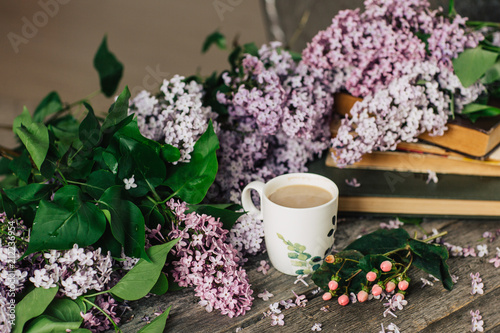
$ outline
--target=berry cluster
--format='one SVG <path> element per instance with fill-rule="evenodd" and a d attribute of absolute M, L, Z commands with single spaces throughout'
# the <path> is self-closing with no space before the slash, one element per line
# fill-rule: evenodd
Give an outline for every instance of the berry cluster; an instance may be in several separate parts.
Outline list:
<path fill-rule="evenodd" d="M 357 301 L 364 302 L 370 298 L 370 292 L 372 297 L 377 297 L 381 295 L 383 291 L 391 293 L 398 289 L 396 295 L 400 295 L 403 298 L 409 286 L 410 279 L 406 276 L 406 271 L 408 267 L 390 260 L 383 260 L 379 266 L 380 270 L 375 268 L 365 274 L 366 280 L 362 285 L 362 289 L 356 295 Z M 327 301 L 338 295 L 341 278 L 338 274 L 334 274 L 328 284 L 329 291 L 323 294 L 322 299 Z M 349 304 L 350 300 L 347 291 L 338 296 L 338 303 L 343 306 Z M 328 263 L 341 263 L 346 260 L 351 260 L 346 258 L 340 258 L 336 259 L 333 255 L 328 255 L 325 260 Z M 356 275 L 362 271 L 360 269 L 355 275 L 350 277 L 351 279 Z"/>

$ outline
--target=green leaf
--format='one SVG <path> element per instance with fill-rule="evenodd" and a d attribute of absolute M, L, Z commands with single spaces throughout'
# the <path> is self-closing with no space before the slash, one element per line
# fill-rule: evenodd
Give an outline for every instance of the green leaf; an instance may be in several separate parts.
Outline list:
<path fill-rule="evenodd" d="M 481 83 L 485 84 L 486 85 L 491 84 L 499 80 L 500 80 L 500 62 L 497 61 L 495 64 L 486 71 L 482 79 L 481 78 Z"/>
<path fill-rule="evenodd" d="M 79 127 L 79 138 L 83 145 L 87 149 L 91 149 L 96 146 L 101 142 L 102 138 L 102 134 L 100 125 L 98 120 L 96 117 L 92 108 L 89 104 L 85 103 L 84 104 L 88 111 L 87 115 L 81 123 Z"/>
<path fill-rule="evenodd" d="M 20 179 L 27 183 L 32 170 L 32 166 L 27 150 L 23 150 L 20 156 L 19 156 L 15 158 L 9 163 L 9 167 L 12 172 Z"/>
<path fill-rule="evenodd" d="M 114 54 L 109 51 L 107 45 L 107 37 L 105 36 L 94 58 L 94 68 L 98 71 L 100 82 L 100 86 L 103 93 L 108 97 L 112 96 L 116 90 L 121 79 L 123 72 L 124 67 L 123 67 L 122 63 L 118 61 Z"/>
<path fill-rule="evenodd" d="M 372 255 L 367 255 L 360 259 L 358 266 L 361 269 L 365 272 L 369 272 L 373 269 L 381 270 L 380 269 L 380 265 L 382 262 L 387 260 L 392 262 L 392 260 L 386 256 L 378 254 L 370 254 Z"/>
<path fill-rule="evenodd" d="M 226 39 L 220 32 L 216 31 L 215 31 L 206 38 L 203 44 L 202 49 L 202 53 L 206 53 L 210 47 L 214 44 L 220 49 L 224 50 L 227 48 L 227 44 Z"/>
<path fill-rule="evenodd" d="M 102 131 L 114 133 L 129 123 L 133 119 L 133 115 L 128 115 L 129 102 L 130 96 L 130 92 L 127 86 L 126 86 L 110 109 L 108 114 L 105 119 L 102 125 Z M 127 118 L 130 121 L 124 122 Z"/>
<path fill-rule="evenodd" d="M 151 228 L 155 228 L 159 225 L 163 226 L 165 223 L 165 218 L 160 212 L 158 209 L 157 205 L 149 200 L 145 199 L 146 200 L 143 200 L 139 206 L 144 217 L 146 225 L 150 227 Z"/>
<path fill-rule="evenodd" d="M 122 156 L 119 163 L 119 168 L 118 175 L 120 179 L 130 178 L 133 174 L 137 187 L 129 189 L 128 193 L 133 196 L 139 197 L 143 196 L 149 192 L 154 192 L 156 187 L 162 184 L 166 176 L 166 169 L 165 164 L 154 150 L 148 145 L 124 137 L 120 137 L 120 145 Z"/>
<path fill-rule="evenodd" d="M 258 48 L 256 44 L 252 42 L 253 43 L 250 43 L 244 44 L 243 48 L 243 52 L 247 54 L 249 54 L 253 56 L 258 57 Z"/>
<path fill-rule="evenodd" d="M 10 188 L 12 189 L 5 189 L 6 195 L 19 207 L 32 203 L 36 203 L 43 199 L 48 199 L 52 193 L 53 186 L 45 184 L 32 183 L 25 186 Z"/>
<path fill-rule="evenodd" d="M 346 285 L 345 279 L 350 277 L 360 270 L 357 263 L 363 258 L 363 255 L 359 252 L 355 250 L 343 250 L 335 255 L 336 259 L 345 258 L 351 259 L 344 261 L 345 260 L 333 263 L 322 262 L 324 263 L 312 274 L 312 279 L 316 285 L 326 291 L 329 291 L 328 284 L 332 277 L 334 275 L 338 272 L 341 279 L 339 282 L 339 290 L 345 291 L 341 288 Z M 362 276 L 362 280 L 351 282 L 351 286 L 355 282 L 354 289 L 360 288 L 361 281 L 366 281 L 365 275 L 357 273 L 357 276 Z"/>
<path fill-rule="evenodd" d="M 100 209 L 109 211 L 110 223 L 112 233 L 114 237 L 119 243 L 123 245 L 125 254 L 132 257 L 136 257 L 147 258 L 144 250 L 145 242 L 145 225 L 144 218 L 140 209 L 131 201 L 124 199 L 122 192 L 123 186 L 114 186 L 107 189 L 103 194 L 99 200 L 99 207 Z"/>
<path fill-rule="evenodd" d="M 147 255 L 151 260 L 151 262 L 141 258 L 135 266 L 113 287 L 109 291 L 114 295 L 122 299 L 129 300 L 136 300 L 145 296 L 150 292 L 157 282 L 160 275 L 168 254 L 172 247 L 177 243 L 178 238 L 167 243 L 150 247 L 147 251 Z"/>
<path fill-rule="evenodd" d="M 150 292 L 156 295 L 161 295 L 165 294 L 168 290 L 168 288 L 169 286 L 167 277 L 162 273 L 160 273 L 160 275 L 156 283 L 153 287 Z"/>
<path fill-rule="evenodd" d="M 30 154 L 35 164 L 39 169 L 44 161 L 49 148 L 49 136 L 47 127 L 43 124 L 33 122 L 28 110 L 25 107 L 22 114 L 17 117 L 14 121 L 13 129 L 15 134 L 20 138 Z"/>
<path fill-rule="evenodd" d="M 165 182 L 165 185 L 169 186 L 175 193 L 182 200 L 192 204 L 197 204 L 204 198 L 209 188 L 215 179 L 218 167 L 216 151 L 219 147 L 219 143 L 213 127 L 211 120 L 206 131 L 195 144 L 193 152 L 191 154 L 191 161 L 188 163 L 180 163 L 170 168 L 170 175 Z"/>
<path fill-rule="evenodd" d="M 16 313 L 15 324 L 13 327 L 13 333 L 22 333 L 24 325 L 27 321 L 40 315 L 44 312 L 47 307 L 53 300 L 58 290 L 58 286 L 53 288 L 46 289 L 42 288 L 35 288 L 25 295 L 19 302 L 16 306 Z"/>
<path fill-rule="evenodd" d="M 103 194 L 105 190 L 115 185 L 116 185 L 116 176 L 109 171 L 100 169 L 90 174 L 86 183 L 88 185 L 81 188 L 95 199 L 99 199 Z"/>
<path fill-rule="evenodd" d="M 59 111 L 63 108 L 61 100 L 57 92 L 53 91 L 48 94 L 40 103 L 36 108 L 33 115 L 33 121 L 40 123 L 44 121 L 46 117 Z"/>
<path fill-rule="evenodd" d="M 241 208 L 241 206 L 233 204 L 218 204 L 214 205 L 189 205 L 188 212 L 196 211 L 199 215 L 204 214 L 218 218 L 222 221 L 224 229 L 230 230 L 235 223 L 242 215 L 247 214 L 244 212 L 238 212 Z"/>
<path fill-rule="evenodd" d="M 163 160 L 169 163 L 177 162 L 180 158 L 180 150 L 176 147 L 173 146 L 169 144 L 162 144 L 160 152 L 161 155 L 160 155 Z"/>
<path fill-rule="evenodd" d="M 419 225 L 423 222 L 423 218 L 399 218 L 398 216 L 398 220 L 402 222 L 406 225 L 411 224 L 409 225 L 421 226 Z"/>
<path fill-rule="evenodd" d="M 72 185 L 67 185 L 58 190 L 55 194 L 53 202 L 41 201 L 34 220 L 30 241 L 26 252 L 24 256 L 37 251 L 52 249 L 60 250 L 69 249 L 76 243 L 81 247 L 87 246 L 95 243 L 104 232 L 106 225 L 106 221 L 103 213 L 99 210 L 95 204 L 88 202 L 84 202 L 81 197 L 82 193 L 79 187 Z"/>
<path fill-rule="evenodd" d="M 302 55 L 301 53 L 289 50 L 288 52 L 289 52 L 292 58 L 292 60 L 296 62 L 300 62 L 302 59 Z"/>
<path fill-rule="evenodd" d="M 14 218 L 17 211 L 17 207 L 13 201 L 5 194 L 4 190 L 0 188 L 0 207 L 1 211 L 5 212 L 8 218 Z"/>
<path fill-rule="evenodd" d="M 83 319 L 80 315 L 81 308 L 75 301 L 65 298 L 60 299 L 54 299 L 50 304 L 42 315 L 31 321 L 26 330 L 27 333 L 42 333 L 65 332 L 67 329 L 74 330 L 78 329 L 83 321 Z"/>
<path fill-rule="evenodd" d="M 449 257 L 448 251 L 444 246 L 436 244 L 431 244 L 410 238 L 409 243 L 410 247 L 413 253 L 413 265 L 427 273 L 432 275 L 439 279 L 447 290 L 453 290 L 453 282 L 449 271 L 449 267 L 446 261 Z"/>
<path fill-rule="evenodd" d="M 166 322 L 171 306 L 169 306 L 164 312 L 142 328 L 137 332 L 140 333 L 153 333 L 162 332 L 165 330 Z"/>
<path fill-rule="evenodd" d="M 475 122 L 478 118 L 483 117 L 489 117 L 496 116 L 500 115 L 500 108 L 495 107 L 483 104 L 475 103 L 471 103 L 467 105 L 466 105 L 462 111 L 462 115 L 463 114 L 467 115 L 469 119 L 473 122 Z"/>
<path fill-rule="evenodd" d="M 499 54 L 484 49 L 480 46 L 477 47 L 472 49 L 466 49 L 463 53 L 459 54 L 457 58 L 453 59 L 453 65 L 455 73 L 464 87 L 468 87 L 473 84 L 487 72 L 495 63 Z"/>
<path fill-rule="evenodd" d="M 365 255 L 370 254 L 381 254 L 398 249 L 403 248 L 407 245 L 407 241 L 410 237 L 408 233 L 403 229 L 400 228 L 396 229 L 379 229 L 356 240 L 346 247 L 345 250 L 356 250 Z"/>

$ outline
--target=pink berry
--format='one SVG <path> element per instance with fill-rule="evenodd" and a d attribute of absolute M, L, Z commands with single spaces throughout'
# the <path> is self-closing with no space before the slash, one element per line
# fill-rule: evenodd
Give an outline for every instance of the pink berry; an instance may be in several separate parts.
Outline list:
<path fill-rule="evenodd" d="M 373 286 L 371 291 L 374 296 L 377 296 L 381 294 L 382 293 L 382 289 L 380 285 L 377 284 Z"/>
<path fill-rule="evenodd" d="M 357 296 L 357 300 L 360 302 L 365 302 L 368 298 L 368 293 L 364 290 L 360 290 L 362 291 L 358 292 Z"/>
<path fill-rule="evenodd" d="M 392 268 L 392 263 L 390 261 L 386 260 L 381 263 L 380 267 L 383 272 L 389 272 Z"/>
<path fill-rule="evenodd" d="M 338 303 L 342 306 L 346 306 L 349 302 L 349 297 L 346 295 L 340 295 L 342 296 L 338 297 Z"/>
<path fill-rule="evenodd" d="M 371 271 L 366 274 L 366 279 L 371 282 L 375 281 L 377 277 L 377 274 L 375 272 Z"/>
<path fill-rule="evenodd" d="M 331 293 L 329 292 L 325 292 L 327 293 L 324 293 L 322 297 L 323 299 L 323 300 L 327 301 L 331 299 L 332 297 Z"/>
<path fill-rule="evenodd" d="M 409 282 L 405 280 L 403 280 L 398 283 L 398 287 L 399 289 L 404 291 L 405 290 L 409 287 Z"/>
<path fill-rule="evenodd" d="M 334 280 L 331 280 L 328 284 L 329 289 L 332 290 L 332 291 L 337 289 L 338 287 L 338 282 Z"/>
<path fill-rule="evenodd" d="M 386 292 L 391 292 L 395 290 L 396 286 L 396 285 L 393 281 L 389 281 L 386 285 Z"/>

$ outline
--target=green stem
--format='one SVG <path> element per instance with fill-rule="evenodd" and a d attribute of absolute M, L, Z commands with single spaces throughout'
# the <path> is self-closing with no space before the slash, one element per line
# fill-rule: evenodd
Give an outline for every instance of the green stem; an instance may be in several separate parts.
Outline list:
<path fill-rule="evenodd" d="M 447 231 L 443 232 L 442 232 L 435 235 L 433 235 L 421 241 L 425 242 L 429 242 L 433 240 L 444 236 L 447 235 Z"/>
<path fill-rule="evenodd" d="M 491 27 L 495 27 L 500 28 L 500 23 L 496 22 L 492 22 L 474 21 L 467 21 L 466 24 L 467 26 L 474 27 L 478 26 L 481 27 L 486 27 L 484 26 Z"/>
<path fill-rule="evenodd" d="M 413 259 L 413 255 L 411 255 L 411 251 L 409 251 L 410 255 L 410 261 L 408 265 L 403 271 L 401 274 L 403 275 L 406 274 L 407 271 L 411 266 Z"/>
<path fill-rule="evenodd" d="M 106 290 L 92 294 L 83 296 L 84 297 L 89 297 L 87 298 L 94 297 L 100 295 L 105 294 L 109 292 L 109 290 Z"/>
<path fill-rule="evenodd" d="M 73 184 L 77 185 L 86 186 L 88 187 L 97 189 L 105 191 L 103 190 L 105 189 L 96 186 L 85 183 L 83 183 L 75 181 L 67 180 L 68 185 L 69 184 Z"/>
<path fill-rule="evenodd" d="M 115 329 L 115 332 L 122 332 L 121 330 L 114 321 L 105 311 L 95 304 L 84 297 L 79 297 L 80 299 L 96 308 L 97 309 L 102 313 L 103 313 L 106 318 L 111 322 Z"/>
<path fill-rule="evenodd" d="M 57 169 L 57 171 L 61 177 L 62 179 L 62 183 L 63 181 L 64 185 L 67 185 L 68 183 L 66 179 L 60 169 Z"/>
<path fill-rule="evenodd" d="M 344 281 L 350 281 L 352 279 L 362 271 L 360 268 L 359 270 L 354 273 L 347 279 Z"/>
<path fill-rule="evenodd" d="M 62 114 L 69 110 L 73 107 L 80 104 L 83 104 L 83 102 L 86 102 L 91 99 L 97 95 L 101 93 L 101 89 L 93 92 L 86 97 L 82 99 L 72 103 L 68 104 L 64 107 L 51 116 L 46 122 L 46 123 L 50 123 L 50 122 L 58 117 Z"/>

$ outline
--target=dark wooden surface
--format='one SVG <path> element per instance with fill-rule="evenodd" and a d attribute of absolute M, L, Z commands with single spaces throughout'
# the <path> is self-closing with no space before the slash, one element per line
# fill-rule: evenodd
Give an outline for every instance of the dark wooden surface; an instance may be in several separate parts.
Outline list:
<path fill-rule="evenodd" d="M 496 268 L 487 261 L 495 256 L 496 247 L 500 247 L 500 237 L 491 243 L 481 239 L 484 231 L 494 232 L 500 228 L 500 220 L 444 219 L 423 220 L 422 227 L 429 232 L 434 228 L 448 233 L 443 240 L 462 247 L 488 244 L 489 255 L 482 257 L 451 257 L 448 261 L 451 273 L 460 277 L 452 291 L 445 290 L 439 282 L 423 288 L 420 278 L 428 278 L 428 275 L 416 269 L 409 271 L 412 281 L 406 297 L 408 304 L 403 310 L 395 312 L 397 319 L 389 315 L 384 318 L 383 313 L 385 309 L 381 301 L 374 300 L 364 303 L 357 303 L 342 307 L 333 301 L 326 302 L 322 300 L 321 293 L 314 294 L 315 286 L 309 278 L 305 280 L 311 284 L 307 287 L 301 283 L 295 284 L 295 277 L 284 275 L 272 268 L 266 276 L 256 271 L 259 261 L 267 258 L 265 253 L 252 258 L 245 264 L 254 292 L 255 299 L 252 309 L 244 316 L 231 319 L 216 312 L 208 313 L 199 305 L 192 289 L 185 289 L 131 303 L 132 311 L 128 312 L 121 327 L 124 332 L 137 332 L 144 323 L 142 318 L 147 315 L 152 319 L 159 308 L 164 309 L 172 305 L 165 332 L 234 332 L 241 327 L 241 332 L 311 332 L 311 327 L 316 323 L 322 323 L 322 332 L 380 332 L 382 322 L 385 327 L 392 322 L 398 326 L 402 332 L 437 332 L 441 333 L 470 332 L 471 328 L 470 310 L 479 310 L 483 316 L 485 332 L 500 332 L 500 313 L 498 309 L 498 303 L 500 299 L 500 267 Z M 381 222 L 387 222 L 388 218 L 349 218 L 340 220 L 336 240 L 337 247 L 341 249 L 355 239 L 358 235 L 376 230 Z M 299 294 L 305 294 L 308 300 L 307 307 L 283 310 L 285 326 L 271 326 L 271 319 L 262 316 L 271 303 L 294 297 L 292 290 Z M 480 272 L 484 285 L 484 295 L 471 295 L 471 279 L 469 274 Z M 275 295 L 268 301 L 264 301 L 256 296 L 265 289 Z M 412 226 L 404 226 L 411 233 L 421 231 Z M 329 305 L 329 313 L 319 310 L 325 305 Z"/>

